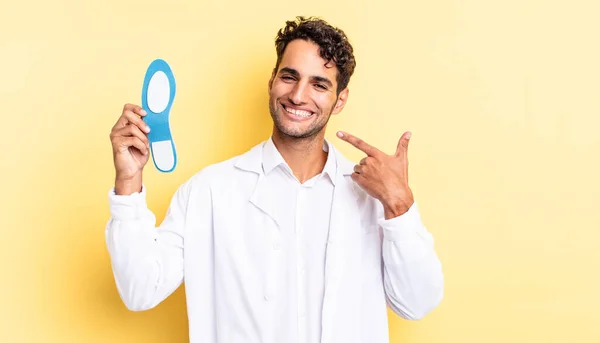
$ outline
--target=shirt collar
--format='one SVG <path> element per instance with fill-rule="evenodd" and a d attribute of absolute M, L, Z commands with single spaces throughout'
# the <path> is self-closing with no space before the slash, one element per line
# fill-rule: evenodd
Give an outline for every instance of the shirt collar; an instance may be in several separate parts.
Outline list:
<path fill-rule="evenodd" d="M 262 160 L 262 165 L 264 173 L 267 174 L 280 165 L 285 168 L 291 173 L 291 170 L 274 144 L 271 136 L 265 143 L 263 147 Z M 323 151 L 328 152 L 326 163 L 320 176 L 327 175 L 334 186 L 335 184 L 335 175 L 337 170 L 337 166 L 335 154 L 331 144 L 326 138 L 323 145 Z"/>

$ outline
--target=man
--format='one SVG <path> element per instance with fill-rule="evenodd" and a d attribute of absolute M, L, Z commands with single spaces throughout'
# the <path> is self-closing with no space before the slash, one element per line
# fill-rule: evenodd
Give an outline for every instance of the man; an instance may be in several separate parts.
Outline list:
<path fill-rule="evenodd" d="M 282 343 L 309 342 L 379 343 L 388 342 L 387 305 L 401 317 L 413 320 L 421 318 L 437 306 L 443 297 L 444 276 L 433 246 L 433 239 L 422 223 L 408 183 L 407 149 L 410 133 L 402 134 L 395 154 L 390 156 L 347 133 L 337 133 L 339 137 L 367 154 L 357 166 L 342 156 L 324 136 L 327 123 L 331 115 L 341 112 L 348 98 L 348 83 L 355 67 L 353 51 L 343 32 L 318 19 L 298 17 L 279 32 L 276 40 L 277 62 L 268 84 L 270 112 L 274 123 L 272 136 L 246 153 L 207 167 L 195 174 L 176 191 L 163 222 L 155 228 L 155 217 L 146 205 L 141 173 L 149 157 L 147 128 L 141 118 L 146 114 L 139 106 L 126 105 L 111 134 L 116 172 L 115 187 L 109 193 L 111 218 L 106 228 L 106 238 L 118 291 L 126 306 L 134 312 L 153 308 L 178 288 L 185 279 L 191 342 L 217 343 L 258 342 Z"/>

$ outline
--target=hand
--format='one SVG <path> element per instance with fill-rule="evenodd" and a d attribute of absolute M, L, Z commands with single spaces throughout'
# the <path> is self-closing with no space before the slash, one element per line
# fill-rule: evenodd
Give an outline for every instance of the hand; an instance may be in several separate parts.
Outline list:
<path fill-rule="evenodd" d="M 116 184 L 115 186 L 117 194 L 128 194 L 141 190 L 141 176 L 143 168 L 149 159 L 149 142 L 147 136 L 150 129 L 141 118 L 147 114 L 140 106 L 130 104 L 126 104 L 121 115 L 111 131 L 110 138 L 112 146 L 114 163 L 116 174 Z"/>
<path fill-rule="evenodd" d="M 338 132 L 338 137 L 351 144 L 358 149 L 366 153 L 367 157 L 363 158 L 358 165 L 354 166 L 354 172 L 351 176 L 353 180 L 371 196 L 377 199 L 383 204 L 385 212 L 386 219 L 396 217 L 406 212 L 414 202 L 414 198 L 411 190 L 408 184 L 408 165 L 407 152 L 409 140 L 411 136 L 411 132 L 405 132 L 401 137 L 398 143 L 396 153 L 390 156 L 352 135 L 344 132 Z"/>

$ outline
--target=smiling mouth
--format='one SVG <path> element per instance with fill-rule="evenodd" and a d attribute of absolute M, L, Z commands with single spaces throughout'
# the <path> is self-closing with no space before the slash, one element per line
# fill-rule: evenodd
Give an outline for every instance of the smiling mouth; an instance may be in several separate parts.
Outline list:
<path fill-rule="evenodd" d="M 286 106 L 282 104 L 283 109 L 287 112 L 297 117 L 303 118 L 307 118 L 311 116 L 312 116 L 313 113 L 308 111 L 302 110 L 298 110 L 286 107 Z"/>

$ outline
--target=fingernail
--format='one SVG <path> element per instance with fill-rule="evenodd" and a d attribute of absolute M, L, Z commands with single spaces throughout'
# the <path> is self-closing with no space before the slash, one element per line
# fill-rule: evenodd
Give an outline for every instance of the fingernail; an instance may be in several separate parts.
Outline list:
<path fill-rule="evenodd" d="M 411 132 L 408 132 L 406 136 L 407 139 L 410 139 L 412 134 Z"/>
<path fill-rule="evenodd" d="M 141 111 L 140 111 L 142 115 L 146 115 L 148 113 L 146 111 L 142 109 Z"/>
<path fill-rule="evenodd" d="M 337 134 L 338 137 L 342 138 L 343 137 L 343 133 L 340 131 L 338 131 Z"/>
<path fill-rule="evenodd" d="M 149 126 L 147 126 L 145 127 L 146 131 L 146 132 L 150 132 L 150 130 Z"/>

